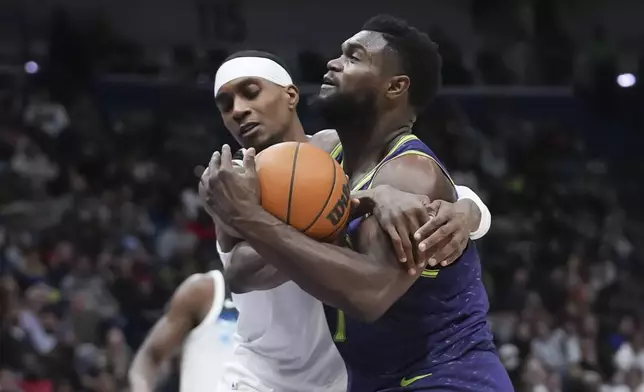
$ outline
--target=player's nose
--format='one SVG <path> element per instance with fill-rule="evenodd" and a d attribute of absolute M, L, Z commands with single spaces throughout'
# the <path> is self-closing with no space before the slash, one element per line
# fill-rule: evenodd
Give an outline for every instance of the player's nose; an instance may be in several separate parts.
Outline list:
<path fill-rule="evenodd" d="M 337 72 L 342 72 L 343 68 L 342 65 L 342 61 L 341 63 L 340 58 L 336 58 L 331 60 L 327 62 L 327 67 L 330 71 Z"/>
<path fill-rule="evenodd" d="M 245 104 L 242 100 L 236 99 L 234 105 L 232 112 L 232 117 L 235 122 L 240 123 L 252 112 L 246 103 Z"/>

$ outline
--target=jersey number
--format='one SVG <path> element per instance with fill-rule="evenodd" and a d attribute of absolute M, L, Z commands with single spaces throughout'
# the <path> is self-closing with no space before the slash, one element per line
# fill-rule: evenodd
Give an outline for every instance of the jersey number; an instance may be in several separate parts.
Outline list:
<path fill-rule="evenodd" d="M 346 341 L 346 324 L 345 315 L 343 311 L 338 309 L 337 312 L 337 322 L 336 331 L 333 338 L 335 342 L 342 342 Z"/>

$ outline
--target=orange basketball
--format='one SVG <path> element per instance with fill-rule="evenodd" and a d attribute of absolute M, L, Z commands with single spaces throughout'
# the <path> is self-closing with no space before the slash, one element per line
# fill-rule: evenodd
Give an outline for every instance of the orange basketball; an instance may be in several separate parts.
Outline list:
<path fill-rule="evenodd" d="M 323 241 L 332 241 L 342 230 L 348 222 L 350 194 L 347 178 L 341 166 L 326 152 L 308 143 L 286 142 L 269 147 L 257 155 L 256 163 L 261 189 L 261 201 L 264 208 L 279 219 L 312 238 Z"/>

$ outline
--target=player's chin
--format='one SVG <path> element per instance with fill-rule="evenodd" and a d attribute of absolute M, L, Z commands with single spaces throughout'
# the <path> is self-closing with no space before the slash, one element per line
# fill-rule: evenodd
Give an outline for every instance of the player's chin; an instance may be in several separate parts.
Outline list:
<path fill-rule="evenodd" d="M 272 140 L 271 136 L 263 133 L 256 133 L 247 135 L 247 137 L 243 138 L 243 142 L 242 145 L 247 146 L 244 148 L 255 148 L 256 151 L 259 152 L 272 145 Z"/>

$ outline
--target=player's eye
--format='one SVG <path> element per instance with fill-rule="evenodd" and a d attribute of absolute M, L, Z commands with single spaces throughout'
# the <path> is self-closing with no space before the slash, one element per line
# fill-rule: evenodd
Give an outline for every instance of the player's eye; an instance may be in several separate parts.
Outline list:
<path fill-rule="evenodd" d="M 251 100 L 249 99 L 254 99 L 259 95 L 260 91 L 260 90 L 259 86 L 254 85 L 250 85 L 243 89 L 242 93 L 245 98 Z"/>
<path fill-rule="evenodd" d="M 349 58 L 350 60 L 356 62 L 361 60 L 355 55 L 350 55 Z"/>
<path fill-rule="evenodd" d="M 232 97 L 227 94 L 219 96 L 216 100 L 216 104 L 221 113 L 226 113 L 232 110 L 233 102 L 233 101 Z"/>

